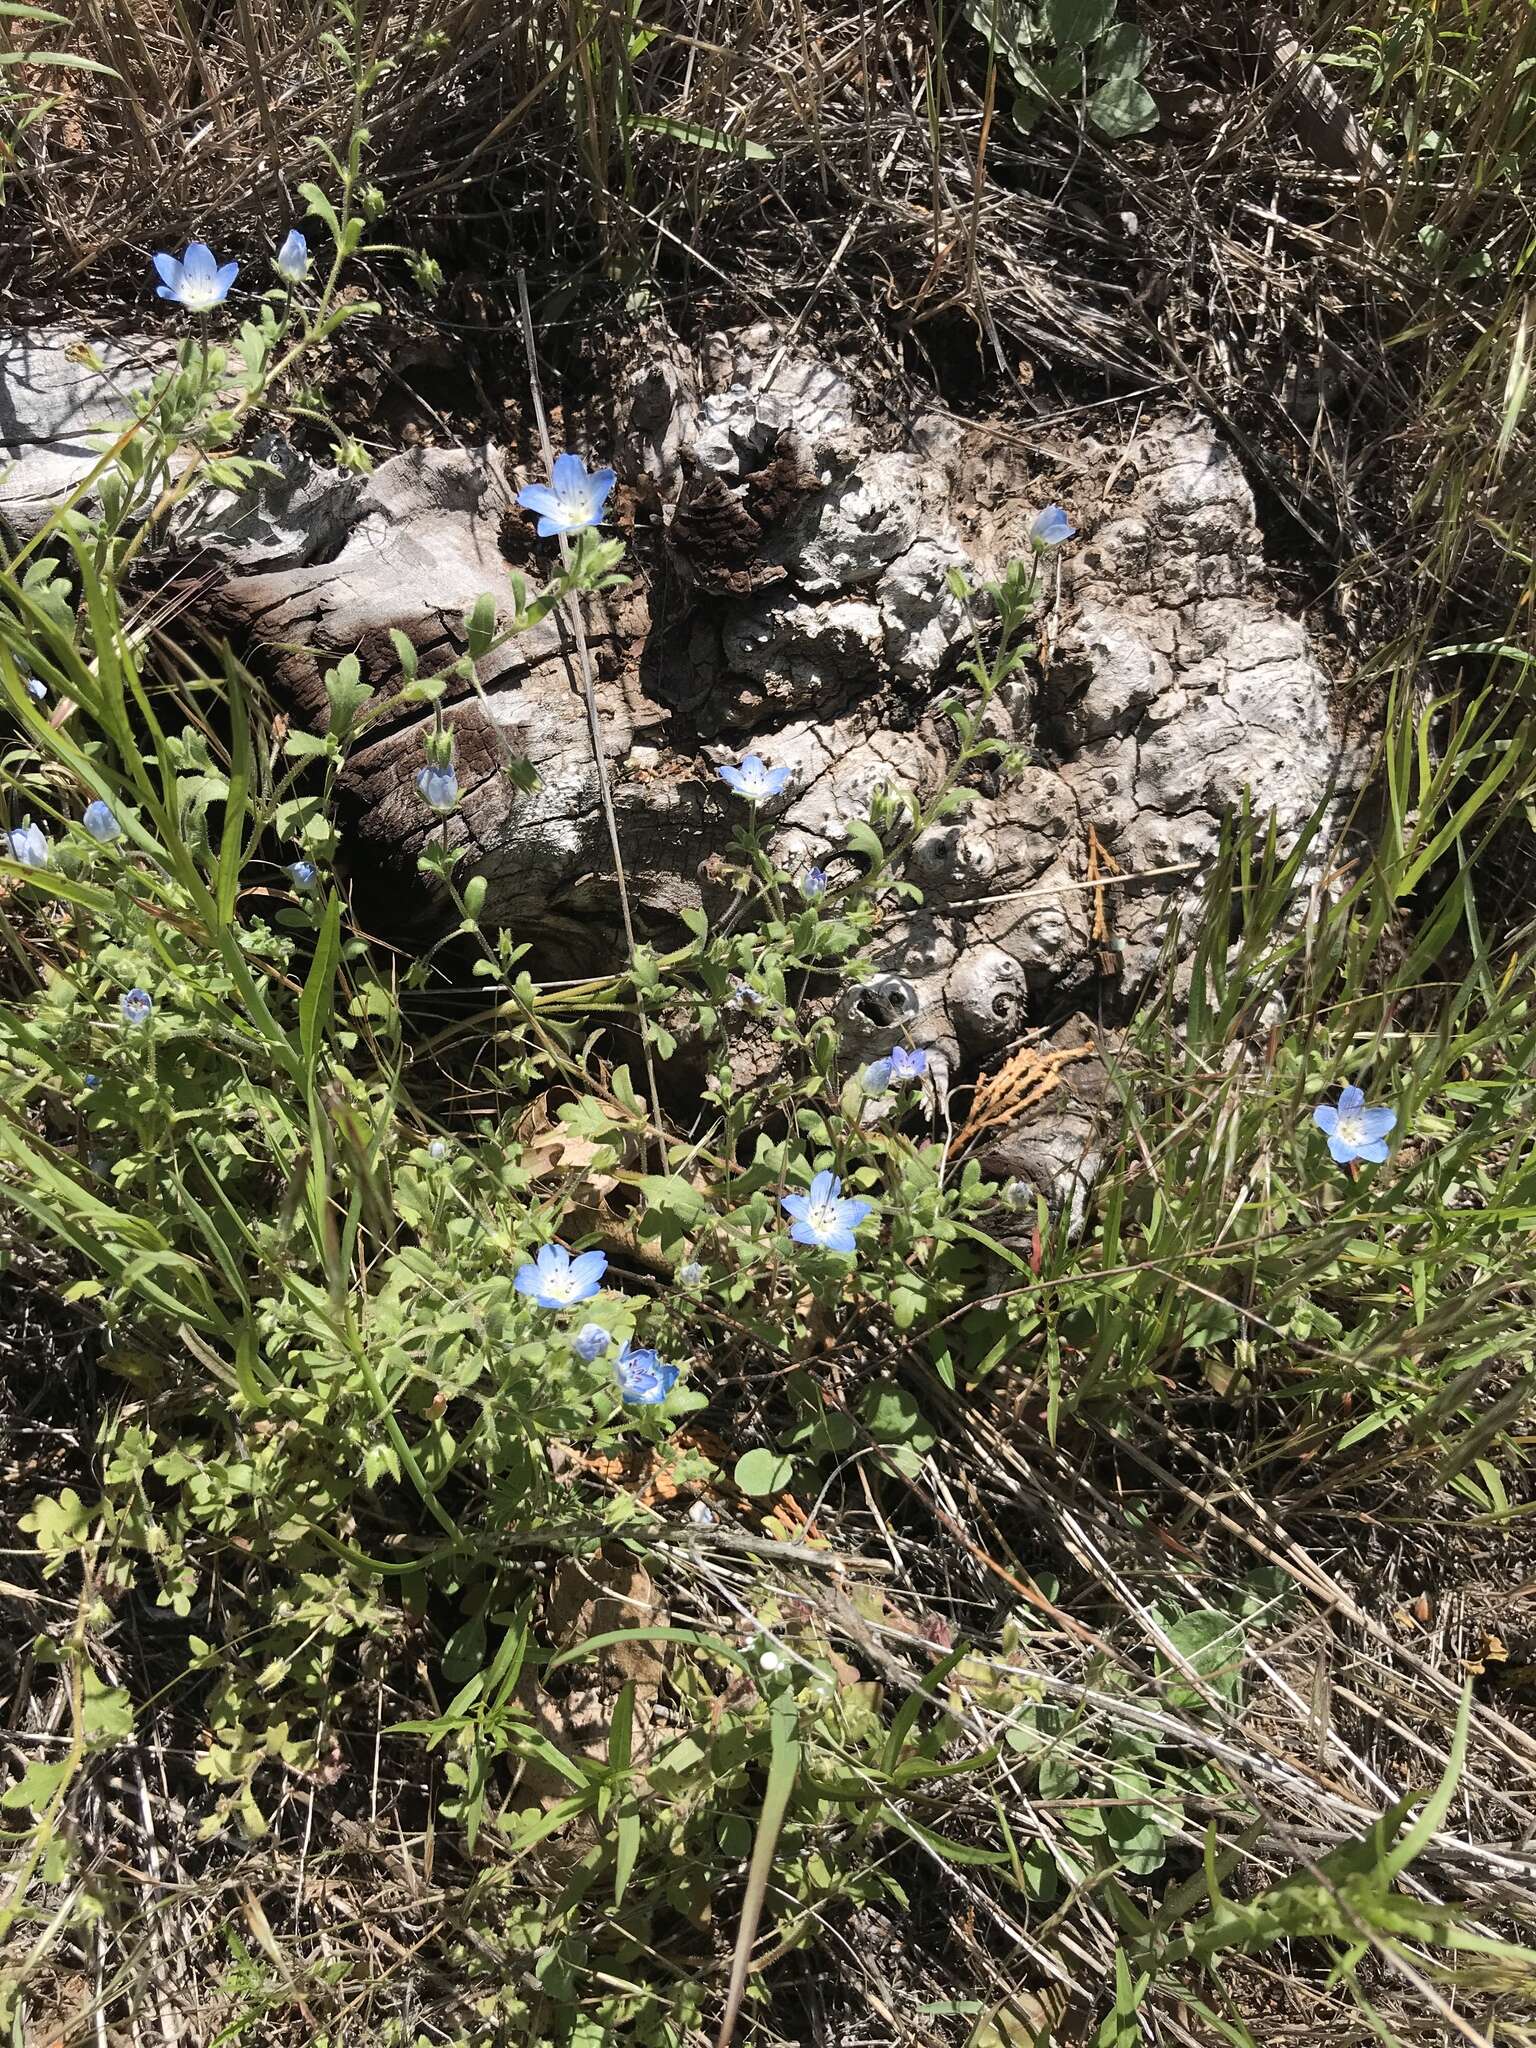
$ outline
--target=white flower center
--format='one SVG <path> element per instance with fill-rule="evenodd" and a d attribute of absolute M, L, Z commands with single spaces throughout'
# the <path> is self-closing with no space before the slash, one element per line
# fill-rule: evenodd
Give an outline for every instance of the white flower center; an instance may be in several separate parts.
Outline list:
<path fill-rule="evenodd" d="M 577 1284 L 576 1276 L 570 1267 L 566 1267 L 546 1276 L 544 1283 L 545 1292 L 560 1300 L 569 1303 L 575 1299 Z"/>
<path fill-rule="evenodd" d="M 195 279 L 183 277 L 180 295 L 183 306 L 189 310 L 208 310 L 219 302 L 219 292 L 216 278 Z"/>
<path fill-rule="evenodd" d="M 829 1201 L 811 1204 L 805 1218 L 809 1228 L 818 1236 L 827 1236 L 837 1231 L 839 1227 L 838 1204 Z"/>
<path fill-rule="evenodd" d="M 1363 1111 L 1350 1114 L 1339 1114 L 1336 1125 L 1336 1135 L 1339 1140 L 1351 1146 L 1358 1146 L 1370 1142 L 1365 1129 Z"/>
<path fill-rule="evenodd" d="M 590 500 L 585 493 L 578 495 L 567 493 L 556 498 L 558 517 L 566 524 L 579 525 L 585 523 L 590 517 L 591 509 Z"/>

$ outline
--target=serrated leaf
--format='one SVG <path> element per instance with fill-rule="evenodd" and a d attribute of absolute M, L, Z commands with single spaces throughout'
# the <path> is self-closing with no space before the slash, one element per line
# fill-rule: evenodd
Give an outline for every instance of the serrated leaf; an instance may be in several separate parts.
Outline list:
<path fill-rule="evenodd" d="M 69 1758 L 56 1762 L 36 1761 L 28 1765 L 19 1781 L 0 1792 L 0 1806 L 9 1809 L 25 1808 L 40 1813 L 49 1806 L 69 1779 L 75 1765 Z"/>
<path fill-rule="evenodd" d="M 107 1744 L 131 1738 L 134 1730 L 133 1707 L 128 1693 L 121 1688 L 108 1685 L 93 1668 L 87 1667 L 82 1674 L 81 1727 L 87 1742 L 94 1744 Z"/>

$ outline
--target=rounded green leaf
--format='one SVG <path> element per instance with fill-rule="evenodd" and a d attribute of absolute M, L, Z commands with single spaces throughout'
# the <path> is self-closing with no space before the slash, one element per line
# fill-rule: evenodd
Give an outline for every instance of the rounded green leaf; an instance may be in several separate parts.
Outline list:
<path fill-rule="evenodd" d="M 735 1483 L 742 1492 L 752 1497 L 763 1497 L 780 1492 L 789 1484 L 793 1470 L 793 1460 L 783 1454 L 764 1448 L 747 1451 L 737 1460 L 733 1474 Z"/>

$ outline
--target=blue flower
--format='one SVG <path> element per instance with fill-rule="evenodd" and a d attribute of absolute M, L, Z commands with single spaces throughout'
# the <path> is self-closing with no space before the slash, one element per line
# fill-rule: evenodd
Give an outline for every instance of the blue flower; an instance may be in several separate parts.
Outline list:
<path fill-rule="evenodd" d="M 802 896 L 808 901 L 818 900 L 824 895 L 829 885 L 829 877 L 819 865 L 814 865 L 806 871 L 801 880 L 800 887 Z"/>
<path fill-rule="evenodd" d="M 152 997 L 143 988 L 135 988 L 121 995 L 120 1006 L 123 1017 L 128 1024 L 135 1026 L 143 1025 L 151 1016 L 154 1006 Z"/>
<path fill-rule="evenodd" d="M 42 702 L 46 700 L 47 694 L 47 687 L 37 676 L 29 675 L 25 679 L 25 685 L 28 695 L 36 702 Z"/>
<path fill-rule="evenodd" d="M 312 889 L 316 881 L 317 870 L 313 862 L 302 859 L 286 865 L 285 871 L 289 876 L 296 890 L 305 891 Z"/>
<path fill-rule="evenodd" d="M 157 288 L 157 295 L 195 313 L 207 312 L 224 301 L 238 273 L 239 264 L 233 261 L 217 267 L 211 248 L 201 242 L 191 242 L 180 262 L 165 252 L 153 256 L 154 267 L 162 281 Z"/>
<path fill-rule="evenodd" d="M 767 1000 L 765 995 L 741 978 L 733 976 L 726 1002 L 728 1008 L 738 1011 L 755 1009 L 763 1006 Z"/>
<path fill-rule="evenodd" d="M 83 812 L 82 823 L 88 834 L 99 843 L 109 844 L 122 836 L 122 828 L 110 807 L 104 800 L 99 798 L 92 801 Z"/>
<path fill-rule="evenodd" d="M 1349 1084 L 1341 1090 L 1337 1106 L 1319 1104 L 1313 1111 L 1314 1122 L 1327 1135 L 1330 1154 L 1336 1163 L 1348 1164 L 1356 1160 L 1379 1164 L 1388 1157 L 1387 1135 L 1397 1123 L 1397 1111 L 1389 1106 L 1366 1107 L 1362 1090 Z"/>
<path fill-rule="evenodd" d="M 700 1287 L 705 1278 L 705 1269 L 702 1264 L 694 1260 L 690 1260 L 677 1267 L 676 1280 L 679 1285 L 688 1288 Z"/>
<path fill-rule="evenodd" d="M 586 1322 L 577 1332 L 571 1341 L 571 1349 L 585 1362 L 591 1363 L 604 1356 L 611 1347 L 613 1340 L 611 1334 L 596 1322 Z"/>
<path fill-rule="evenodd" d="M 530 1297 L 541 1307 L 552 1310 L 565 1308 L 590 1298 L 597 1293 L 608 1262 L 604 1252 L 592 1249 L 573 1258 L 568 1250 L 558 1243 L 540 1247 L 535 1262 L 520 1267 L 515 1279 L 516 1290 Z"/>
<path fill-rule="evenodd" d="M 290 230 L 274 259 L 274 266 L 280 276 L 293 285 L 302 282 L 308 273 L 310 261 L 306 238 L 297 228 Z"/>
<path fill-rule="evenodd" d="M 11 858 L 23 866 L 33 870 L 45 868 L 50 864 L 51 854 L 49 841 L 36 824 L 30 822 L 7 832 L 6 839 Z"/>
<path fill-rule="evenodd" d="M 87 1090 L 93 1091 L 99 1088 L 101 1084 L 99 1076 L 92 1072 L 87 1072 L 84 1076 L 84 1085 Z"/>
<path fill-rule="evenodd" d="M 429 765 L 418 771 L 415 777 L 416 788 L 423 799 L 434 811 L 444 815 L 453 810 L 459 802 L 459 787 L 453 767 Z"/>
<path fill-rule="evenodd" d="M 435 1162 L 442 1162 L 447 1156 L 449 1148 L 446 1140 L 440 1137 L 431 1140 L 427 1149 L 429 1158 Z"/>
<path fill-rule="evenodd" d="M 904 1047 L 896 1047 L 890 1055 L 871 1063 L 866 1067 L 861 1084 L 865 1092 L 874 1095 L 883 1094 L 893 1086 L 902 1086 L 921 1079 L 927 1070 L 927 1052 L 920 1049 L 910 1051 Z"/>
<path fill-rule="evenodd" d="M 588 473 L 580 455 L 564 452 L 554 460 L 550 485 L 530 484 L 519 490 L 517 501 L 521 507 L 538 514 L 537 533 L 542 537 L 570 534 L 601 523 L 605 503 L 617 480 L 614 470 L 604 467 Z"/>
<path fill-rule="evenodd" d="M 1053 504 L 1040 513 L 1033 522 L 1029 530 L 1030 543 L 1038 550 L 1060 546 L 1075 536 L 1077 530 L 1062 507 Z"/>
<path fill-rule="evenodd" d="M 754 803 L 766 800 L 778 795 L 790 780 L 791 770 L 788 766 L 770 767 L 757 753 L 749 753 L 739 766 L 722 765 L 717 768 L 718 775 L 734 793 Z"/>
<path fill-rule="evenodd" d="M 856 1249 L 854 1231 L 872 1211 L 873 1203 L 859 1198 L 841 1198 L 841 1180 L 831 1173 L 825 1171 L 815 1175 L 807 1195 L 792 1194 L 781 1197 L 781 1207 L 793 1218 L 789 1236 L 796 1242 L 842 1253 L 853 1253 Z"/>
<path fill-rule="evenodd" d="M 614 1369 L 622 1401 L 636 1405 L 659 1405 L 664 1402 L 679 1377 L 679 1367 L 661 1360 L 654 1349 L 636 1348 L 632 1342 L 625 1342 L 615 1363 Z"/>

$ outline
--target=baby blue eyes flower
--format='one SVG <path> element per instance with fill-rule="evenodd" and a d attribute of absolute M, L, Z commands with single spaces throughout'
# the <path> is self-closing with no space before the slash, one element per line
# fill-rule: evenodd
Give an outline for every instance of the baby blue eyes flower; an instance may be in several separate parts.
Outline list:
<path fill-rule="evenodd" d="M 538 1306 L 552 1310 L 562 1309 L 588 1299 L 597 1293 L 608 1262 L 605 1253 L 595 1250 L 584 1252 L 573 1259 L 569 1251 L 558 1243 L 541 1247 L 534 1262 L 521 1267 L 514 1278 L 517 1291 L 531 1298 Z"/>
<path fill-rule="evenodd" d="M 49 842 L 38 826 L 30 822 L 22 826 L 9 830 L 5 835 L 10 857 L 21 865 L 30 869 L 45 869 L 50 863 L 51 856 Z"/>
<path fill-rule="evenodd" d="M 808 901 L 818 900 L 824 895 L 829 885 L 829 878 L 821 866 L 812 866 L 805 873 L 801 880 L 800 886 L 802 897 Z"/>
<path fill-rule="evenodd" d="M 679 1367 L 659 1359 L 654 1349 L 637 1348 L 630 1342 L 626 1342 L 615 1362 L 614 1370 L 622 1401 L 636 1405 L 659 1405 L 664 1402 L 679 1378 Z"/>
<path fill-rule="evenodd" d="M 1062 507 L 1054 505 L 1047 508 L 1036 517 L 1029 530 L 1030 541 L 1036 549 L 1059 547 L 1075 536 L 1077 530 Z"/>
<path fill-rule="evenodd" d="M 795 1242 L 849 1255 L 857 1250 L 854 1231 L 872 1211 L 873 1204 L 863 1198 L 841 1198 L 841 1180 L 831 1173 L 826 1171 L 816 1174 L 807 1193 L 781 1196 L 781 1206 L 792 1219 L 790 1235 Z"/>
<path fill-rule="evenodd" d="M 42 702 L 46 700 L 47 694 L 47 687 L 37 676 L 26 676 L 25 685 L 28 695 L 36 702 Z"/>
<path fill-rule="evenodd" d="M 122 828 L 108 804 L 99 798 L 92 801 L 85 809 L 82 819 L 83 827 L 93 839 L 103 844 L 109 844 L 122 836 Z"/>
<path fill-rule="evenodd" d="M 285 871 L 291 879 L 296 890 L 307 891 L 313 888 L 318 874 L 315 865 L 306 859 L 287 864 Z"/>
<path fill-rule="evenodd" d="M 180 261 L 165 253 L 156 253 L 152 260 L 161 281 L 156 294 L 194 313 L 210 311 L 225 300 L 239 270 L 239 264 L 233 261 L 218 267 L 210 247 L 201 242 L 191 242 Z"/>
<path fill-rule="evenodd" d="M 865 1069 L 861 1084 L 865 1092 L 874 1095 L 882 1094 L 894 1086 L 903 1086 L 919 1080 L 925 1075 L 927 1068 L 927 1051 L 897 1047 L 890 1055 L 873 1062 Z"/>
<path fill-rule="evenodd" d="M 418 771 L 415 777 L 415 785 L 422 799 L 436 812 L 445 815 L 457 806 L 459 799 L 459 786 L 454 768 L 430 765 Z"/>
<path fill-rule="evenodd" d="M 87 1072 L 84 1077 L 84 1084 L 87 1090 L 97 1090 L 101 1084 L 99 1076 L 92 1072 Z"/>
<path fill-rule="evenodd" d="M 591 1363 L 604 1356 L 611 1347 L 613 1339 L 608 1331 L 594 1321 L 583 1325 L 571 1340 L 571 1348 L 584 1362 Z"/>
<path fill-rule="evenodd" d="M 274 266 L 280 276 L 290 283 L 296 284 L 302 282 L 307 275 L 310 261 L 306 238 L 296 227 L 289 232 L 274 259 Z"/>
<path fill-rule="evenodd" d="M 143 988 L 135 988 L 123 994 L 120 999 L 120 1008 L 125 1021 L 132 1026 L 138 1026 L 148 1022 L 154 1007 L 152 998 Z"/>
<path fill-rule="evenodd" d="M 1387 1136 L 1397 1124 L 1397 1111 L 1389 1106 L 1367 1107 L 1361 1089 L 1350 1084 L 1342 1089 L 1336 1106 L 1320 1104 L 1313 1111 L 1314 1122 L 1327 1135 L 1329 1152 L 1336 1163 L 1346 1165 L 1357 1160 L 1381 1164 L 1388 1156 Z"/>
<path fill-rule="evenodd" d="M 615 470 L 605 467 L 588 473 L 580 455 L 565 452 L 555 459 L 549 484 L 530 484 L 519 490 L 517 504 L 538 515 L 537 531 L 540 537 L 567 535 L 601 523 L 605 504 L 616 482 Z"/>
<path fill-rule="evenodd" d="M 778 795 L 790 780 L 791 770 L 788 766 L 770 766 L 757 754 L 749 753 L 739 766 L 722 765 L 717 768 L 718 775 L 734 793 L 754 803 L 764 801 Z"/>
<path fill-rule="evenodd" d="M 443 1138 L 434 1138 L 428 1145 L 427 1150 L 429 1158 L 435 1162 L 441 1162 L 448 1156 L 448 1143 Z"/>
<path fill-rule="evenodd" d="M 701 1285 L 705 1277 L 705 1269 L 699 1262 L 690 1260 L 679 1266 L 676 1272 L 676 1279 L 679 1285 L 688 1288 L 693 1288 Z"/>

